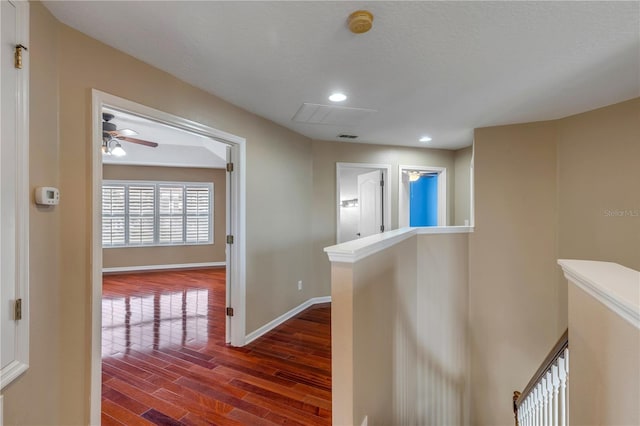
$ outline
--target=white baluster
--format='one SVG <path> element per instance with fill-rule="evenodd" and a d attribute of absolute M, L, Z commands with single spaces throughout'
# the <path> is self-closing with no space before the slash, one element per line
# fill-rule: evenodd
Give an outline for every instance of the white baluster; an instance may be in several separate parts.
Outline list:
<path fill-rule="evenodd" d="M 566 364 L 564 356 L 558 357 L 558 366 L 560 386 L 560 402 L 559 400 L 560 408 L 560 423 L 559 421 L 560 426 L 567 426 L 568 417 L 567 414 L 567 391 L 566 387 L 567 381 L 567 373 Z"/>
<path fill-rule="evenodd" d="M 542 425 L 543 399 L 542 386 L 540 382 L 536 387 L 536 425 Z"/>
<path fill-rule="evenodd" d="M 536 425 L 538 424 L 538 403 L 541 401 L 538 401 L 538 387 L 536 384 L 536 386 L 531 393 L 533 396 L 533 418 L 530 420 L 533 420 L 533 424 Z"/>
<path fill-rule="evenodd" d="M 546 420 L 548 419 L 546 418 L 548 401 L 547 385 L 545 377 L 543 376 L 540 380 L 541 387 L 542 391 L 542 408 L 540 425 L 543 426 L 548 426 Z"/>
<path fill-rule="evenodd" d="M 547 415 L 548 409 L 547 411 L 548 401 L 548 389 L 547 384 L 546 377 L 543 376 L 540 381 L 542 388 L 542 413 L 541 425 L 546 426 L 548 426 L 547 419 Z"/>
<path fill-rule="evenodd" d="M 552 374 L 550 369 L 546 374 L 547 388 L 548 395 L 547 418 L 547 424 L 550 426 L 554 425 L 552 418 L 553 408 L 553 389 Z"/>
<path fill-rule="evenodd" d="M 569 400 L 568 395 L 569 397 L 569 351 L 568 347 L 567 347 L 564 352 L 565 361 L 566 375 L 566 392 L 567 396 L 566 409 L 566 417 L 567 425 L 570 424 Z"/>
<path fill-rule="evenodd" d="M 558 368 L 557 364 L 558 360 L 556 360 L 554 365 L 551 368 L 552 381 L 553 391 L 553 403 L 552 422 L 552 426 L 559 426 L 558 412 L 558 408 L 559 388 L 560 382 L 558 372 Z"/>

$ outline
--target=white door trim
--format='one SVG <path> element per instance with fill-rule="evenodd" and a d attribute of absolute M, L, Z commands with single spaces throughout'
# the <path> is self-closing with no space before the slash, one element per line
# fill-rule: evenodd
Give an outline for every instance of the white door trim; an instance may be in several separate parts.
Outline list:
<path fill-rule="evenodd" d="M 409 217 L 410 212 L 409 205 L 409 187 L 408 182 L 403 182 L 403 173 L 406 171 L 418 171 L 438 174 L 438 226 L 447 226 L 447 171 L 445 167 L 427 166 L 421 166 L 399 165 L 398 174 L 398 216 L 399 228 L 408 227 L 410 222 Z"/>
<path fill-rule="evenodd" d="M 101 149 L 102 131 L 102 106 L 106 105 L 127 111 L 152 120 L 217 140 L 230 146 L 235 169 L 230 175 L 232 191 L 227 198 L 233 212 L 228 231 L 234 236 L 234 244 L 228 245 L 227 272 L 231 277 L 231 288 L 226 292 L 231 294 L 231 305 L 234 309 L 234 316 L 229 319 L 230 329 L 230 343 L 234 346 L 244 346 L 245 339 L 246 222 L 246 140 L 240 137 L 112 95 L 93 89 L 92 94 L 92 182 L 92 235 L 90 247 L 92 289 L 91 312 L 91 361 L 90 406 L 90 424 L 99 426 L 101 413 L 101 332 L 102 276 L 102 242 L 100 213 L 101 209 L 102 159 Z"/>
<path fill-rule="evenodd" d="M 337 162 L 336 165 L 336 234 L 336 244 L 341 241 L 340 237 L 340 172 L 344 169 L 354 168 L 373 169 L 380 169 L 384 170 L 384 175 L 383 179 L 384 183 L 383 197 L 384 211 L 384 218 L 383 223 L 385 231 L 391 230 L 391 212 L 390 177 L 392 165 L 388 164 L 362 163 L 357 163 Z"/>

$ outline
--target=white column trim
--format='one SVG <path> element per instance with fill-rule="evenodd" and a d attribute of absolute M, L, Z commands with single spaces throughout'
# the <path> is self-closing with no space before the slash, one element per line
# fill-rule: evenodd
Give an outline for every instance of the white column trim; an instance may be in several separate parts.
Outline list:
<path fill-rule="evenodd" d="M 640 330 L 640 272 L 615 263 L 583 260 L 568 260 L 562 259 L 557 262 L 562 268 L 565 276 L 569 281 L 579 287 L 636 328 Z"/>

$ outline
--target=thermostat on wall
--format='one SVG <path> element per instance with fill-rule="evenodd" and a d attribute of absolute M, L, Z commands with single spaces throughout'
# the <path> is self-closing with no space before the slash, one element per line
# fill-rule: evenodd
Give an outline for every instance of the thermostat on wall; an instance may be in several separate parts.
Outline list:
<path fill-rule="evenodd" d="M 43 205 L 58 205 L 60 198 L 59 189 L 52 187 L 38 187 L 35 191 L 35 198 L 36 204 Z"/>

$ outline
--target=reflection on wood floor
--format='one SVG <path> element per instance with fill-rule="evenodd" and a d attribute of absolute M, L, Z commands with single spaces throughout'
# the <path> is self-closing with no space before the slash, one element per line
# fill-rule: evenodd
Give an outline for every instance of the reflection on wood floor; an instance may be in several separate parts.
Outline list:
<path fill-rule="evenodd" d="M 225 345 L 225 269 L 212 269 L 113 275 L 106 275 L 103 280 L 102 347 L 102 425 L 127 425 L 146 424 L 169 425 L 329 425 L 331 421 L 331 366 L 330 305 L 315 305 L 244 348 L 233 348 Z"/>

